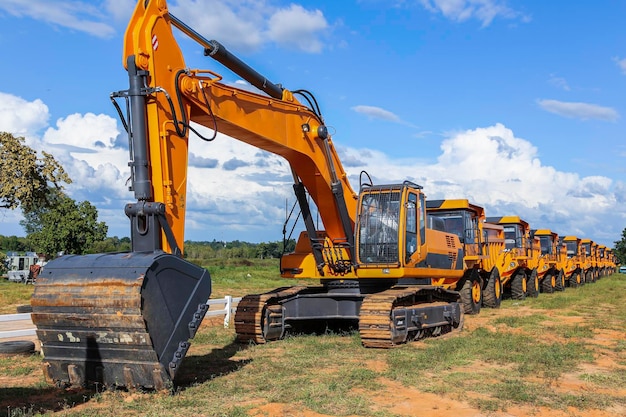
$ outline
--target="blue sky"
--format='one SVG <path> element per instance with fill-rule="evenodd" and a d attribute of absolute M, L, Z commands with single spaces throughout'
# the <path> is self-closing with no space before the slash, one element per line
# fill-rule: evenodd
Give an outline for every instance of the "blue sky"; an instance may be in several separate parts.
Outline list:
<path fill-rule="evenodd" d="M 307 89 L 315 94 L 355 190 L 359 172 L 364 169 L 380 184 L 408 179 L 423 185 L 428 198 L 466 198 L 486 208 L 488 216 L 518 214 L 536 228 L 549 228 L 560 234 L 575 234 L 612 246 L 626 226 L 625 192 L 626 34 L 623 23 L 626 7 L 624 1 L 418 0 L 301 1 L 265 0 L 170 0 L 170 11 L 207 38 L 216 39 L 269 79 L 290 89 Z M 4 0 L 0 3 L 0 129 L 26 137 L 30 147 L 48 151 L 61 161 L 75 182 L 67 188 L 73 199 L 92 201 L 112 235 L 127 236 L 129 227 L 122 206 L 133 198 L 125 183 L 128 176 L 126 139 L 108 94 L 127 88 L 127 77 L 122 65 L 122 37 L 135 2 L 131 0 L 76 1 Z M 281 159 L 220 135 L 212 145 L 191 137 L 187 240 L 280 240 L 286 202 L 293 203 L 288 164 Z M 211 69 L 222 74 L 228 84 L 242 81 L 201 54 L 201 49 L 181 34 L 178 39 L 189 67 Z M 0 211 L 0 235 L 23 235 L 18 212 Z"/>

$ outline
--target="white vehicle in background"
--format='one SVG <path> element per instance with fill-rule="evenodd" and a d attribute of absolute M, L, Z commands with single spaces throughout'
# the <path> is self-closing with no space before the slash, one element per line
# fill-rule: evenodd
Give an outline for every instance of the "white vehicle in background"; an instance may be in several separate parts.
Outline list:
<path fill-rule="evenodd" d="M 14 282 L 28 283 L 33 281 L 31 270 L 35 265 L 40 267 L 34 269 L 40 269 L 45 264 L 45 260 L 40 260 L 39 256 L 34 252 L 27 252 L 23 255 L 21 255 L 16 252 L 8 252 L 6 255 L 6 263 L 8 271 L 7 274 L 8 280 Z"/>
<path fill-rule="evenodd" d="M 626 266 L 620 266 L 619 269 L 619 273 L 626 274 Z"/>

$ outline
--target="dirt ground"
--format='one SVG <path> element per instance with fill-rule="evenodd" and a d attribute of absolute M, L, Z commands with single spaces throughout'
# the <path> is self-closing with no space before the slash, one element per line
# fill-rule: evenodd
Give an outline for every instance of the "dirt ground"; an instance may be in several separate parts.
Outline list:
<path fill-rule="evenodd" d="M 486 412 L 474 407 L 467 402 L 421 391 L 387 379 L 379 380 L 386 388 L 380 389 L 386 395 L 373 398 L 376 410 L 392 413 L 399 416 L 415 417 L 626 417 L 626 406 L 615 406 L 606 410 L 580 409 L 569 407 L 565 410 L 556 410 L 546 407 L 522 406 L 509 406 L 506 411 L 494 411 Z M 620 341 L 626 340 L 626 335 L 620 332 L 603 330 L 597 332 L 593 342 L 597 347 L 595 361 L 591 364 L 584 364 L 581 371 L 590 374 L 624 367 L 617 365 L 619 359 L 614 351 L 600 348 L 604 346 L 613 347 Z M 277 403 L 262 404 L 248 413 L 254 417 L 335 417 L 332 415 L 322 414 L 306 410 L 300 405 Z M 524 307 L 513 309 L 490 310 L 489 318 L 484 315 L 466 316 L 465 328 L 471 330 L 482 327 L 498 330 L 491 323 L 498 317 L 524 317 L 538 312 Z M 580 380 L 579 371 L 575 373 L 567 373 L 555 381 L 552 388 L 559 392 L 576 394 L 582 392 L 590 393 L 599 392 L 598 387 Z M 558 315 L 554 312 L 542 310 L 542 314 L 555 317 L 555 322 L 562 323 L 580 324 L 584 322 L 584 318 L 580 316 L 569 316 Z M 606 387 L 602 391 L 615 396 L 626 398 L 626 386 L 621 387 Z M 376 371 L 383 371 L 386 363 L 373 363 L 369 365 Z M 564 342 L 562 338 L 553 335 L 554 342 Z"/>
<path fill-rule="evenodd" d="M 542 407 L 509 405 L 505 411 L 484 412 L 462 400 L 420 391 L 414 388 L 404 386 L 397 382 L 382 378 L 379 382 L 387 389 L 380 389 L 386 394 L 373 398 L 374 410 L 399 416 L 440 417 L 478 417 L 482 416 L 499 417 L 626 417 L 626 407 L 620 405 L 604 410 L 568 408 L 564 410 L 558 410 Z M 582 365 L 583 369 L 563 375 L 554 381 L 552 389 L 561 393 L 579 394 L 583 392 L 591 394 L 604 392 L 611 395 L 626 398 L 626 386 L 601 388 L 579 379 L 580 372 L 593 373 L 624 367 L 615 349 L 610 349 L 626 339 L 626 335 L 616 331 L 601 330 L 596 332 L 593 342 L 597 347 L 593 363 Z M 252 417 L 333 417 L 327 414 L 321 414 L 308 410 L 301 405 L 272 403 L 259 399 L 258 405 L 247 412 Z M 497 331 L 497 325 L 493 325 L 494 318 L 507 316 L 520 317 L 534 313 L 531 309 L 522 306 L 514 309 L 491 310 L 490 315 L 466 316 L 465 327 L 470 330 L 480 327 L 486 327 Z M 14 377 L 0 376 L 0 387 L 11 387 L 35 385 L 41 380 L 38 375 Z M 106 402 L 100 403 L 89 402 L 72 407 L 72 413 L 79 413 L 83 410 L 90 415 L 94 415 L 98 407 L 106 407 Z M 542 309 L 541 313 L 561 323 L 565 320 L 573 324 L 581 322 L 585 319 L 580 316 L 564 316 Z M 41 390 L 41 394 L 29 399 L 44 403 L 53 403 L 54 399 L 45 397 L 55 395 L 55 390 Z M 374 371 L 384 371 L 387 364 L 381 361 L 368 364 Z M 124 398 L 124 402 L 132 402 L 135 394 L 127 393 Z M 214 324 L 206 321 L 203 325 L 221 326 L 221 320 L 214 320 Z M 559 342 L 558 336 L 551 336 L 555 342 Z M 65 411 L 61 410 L 53 414 L 63 415 Z M 5 415 L 6 410 L 0 410 L 0 415 Z M 480 396 L 476 393 L 467 393 L 471 396 Z"/>

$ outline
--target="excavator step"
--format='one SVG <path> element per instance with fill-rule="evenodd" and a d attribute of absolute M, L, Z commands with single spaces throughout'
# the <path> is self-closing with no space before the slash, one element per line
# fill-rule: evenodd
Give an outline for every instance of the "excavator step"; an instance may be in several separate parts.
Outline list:
<path fill-rule="evenodd" d="M 38 277 L 31 300 L 33 321 L 42 345 L 44 374 L 49 382 L 62 387 L 79 387 L 95 384 L 106 386 L 163 390 L 170 387 L 190 344 L 189 339 L 193 338 L 208 308 L 206 303 L 211 293 L 211 280 L 207 271 L 176 256 L 158 251 L 60 257 L 48 263 Z"/>

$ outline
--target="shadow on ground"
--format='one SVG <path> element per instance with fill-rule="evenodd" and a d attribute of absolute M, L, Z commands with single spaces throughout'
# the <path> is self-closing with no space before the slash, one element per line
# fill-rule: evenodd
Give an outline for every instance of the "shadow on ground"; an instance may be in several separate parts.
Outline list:
<path fill-rule="evenodd" d="M 233 342 L 221 348 L 213 349 L 209 354 L 203 355 L 187 355 L 183 362 L 180 370 L 176 376 L 175 383 L 175 389 L 179 391 L 183 390 L 192 385 L 202 383 L 223 375 L 227 375 L 240 369 L 247 364 L 251 362 L 251 359 L 233 360 L 232 357 L 242 350 L 247 349 L 248 345 L 236 342 Z"/>
<path fill-rule="evenodd" d="M 26 416 L 68 410 L 93 400 L 98 393 L 102 393 L 105 389 L 102 385 L 94 386 L 88 388 L 80 389 L 65 389 L 52 386 L 32 387 L 17 386 L 11 387 L 0 387 L 0 416 Z M 234 342 L 220 348 L 216 348 L 206 355 L 188 355 L 184 360 L 174 382 L 172 393 L 182 391 L 191 386 L 208 381 L 216 377 L 225 375 L 236 371 L 252 361 L 250 360 L 231 360 L 236 353 L 249 346 Z M 16 378 L 17 385 L 20 379 Z M 138 391 L 147 392 L 139 389 Z"/>

